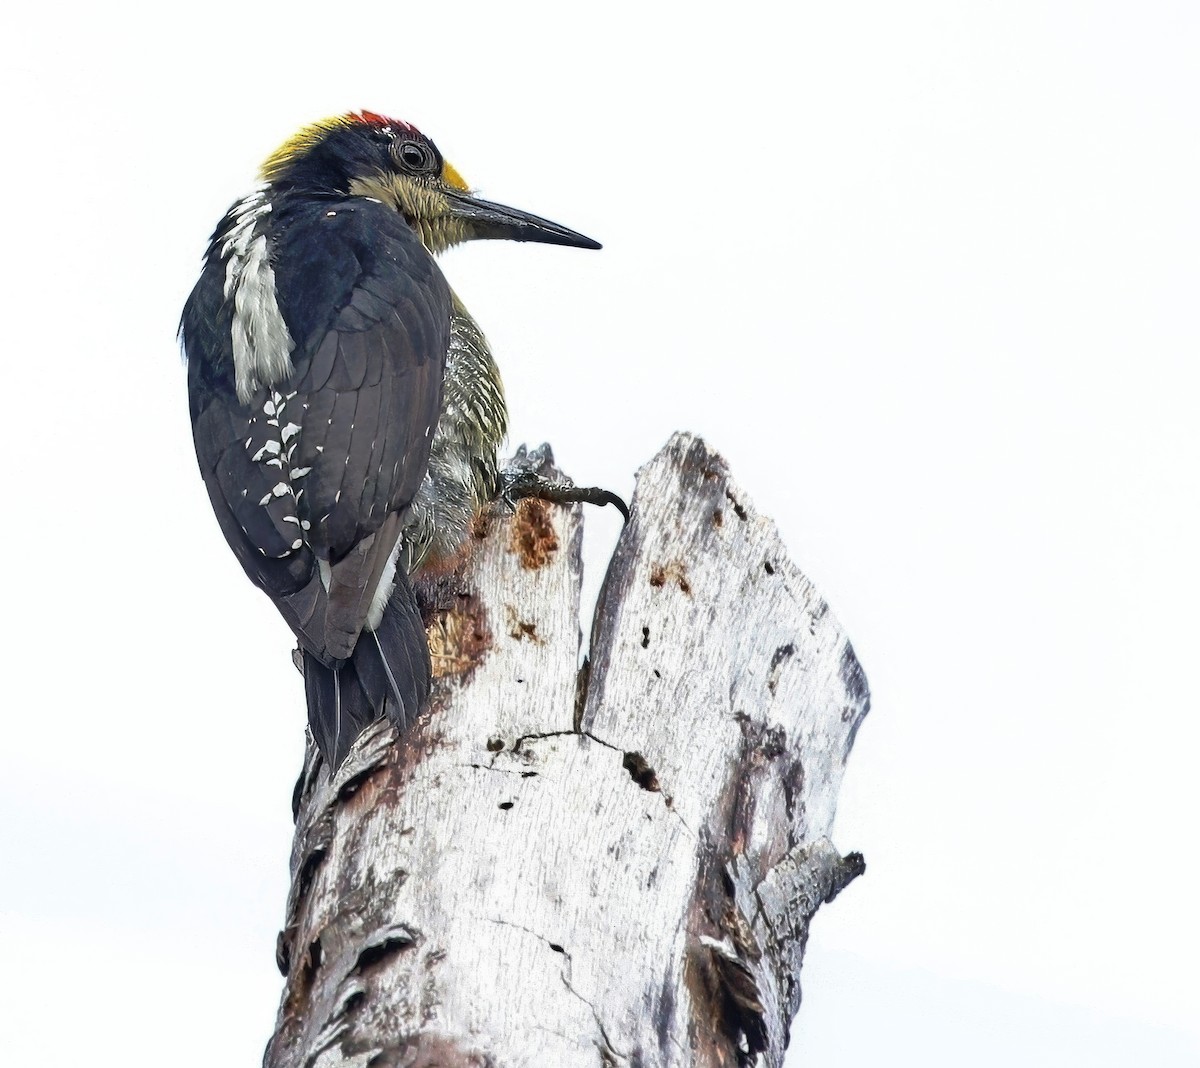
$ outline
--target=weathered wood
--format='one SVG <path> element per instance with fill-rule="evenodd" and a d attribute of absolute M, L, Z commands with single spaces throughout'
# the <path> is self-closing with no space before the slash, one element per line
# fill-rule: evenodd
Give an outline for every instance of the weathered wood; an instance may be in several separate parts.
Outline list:
<path fill-rule="evenodd" d="M 432 707 L 402 739 L 381 723 L 367 733 L 332 780 L 311 749 L 299 793 L 292 887 L 278 953 L 287 985 L 265 1063 L 270 1068 L 409 1065 L 592 1066 L 780 1065 L 800 993 L 798 978 L 810 918 L 863 868 L 860 856 L 841 857 L 828 840 L 844 765 L 868 702 L 866 679 L 827 605 L 788 558 L 772 522 L 758 515 L 717 454 L 695 439 L 680 434 L 640 472 L 630 521 L 619 540 L 598 604 L 589 669 L 579 670 L 580 509 L 523 500 L 512 517 L 497 507 L 479 524 L 477 549 L 461 572 L 424 588 L 436 679 Z"/>

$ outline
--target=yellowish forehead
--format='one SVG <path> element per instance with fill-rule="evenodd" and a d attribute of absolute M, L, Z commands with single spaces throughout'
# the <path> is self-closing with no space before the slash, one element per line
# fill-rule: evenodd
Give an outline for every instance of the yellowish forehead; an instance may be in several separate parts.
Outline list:
<path fill-rule="evenodd" d="M 350 116 L 340 115 L 322 119 L 305 126 L 290 137 L 265 160 L 260 168 L 260 177 L 266 181 L 271 181 L 279 175 L 288 162 L 314 147 L 325 135 L 334 130 L 351 124 Z"/>
<path fill-rule="evenodd" d="M 291 160 L 311 149 L 326 135 L 334 130 L 351 125 L 355 120 L 354 115 L 338 115 L 325 118 L 307 125 L 296 132 L 275 150 L 263 163 L 260 169 L 260 177 L 265 181 L 273 181 Z M 470 191 L 469 186 L 455 167 L 449 161 L 444 161 L 441 178 L 452 188 L 464 193 Z"/>

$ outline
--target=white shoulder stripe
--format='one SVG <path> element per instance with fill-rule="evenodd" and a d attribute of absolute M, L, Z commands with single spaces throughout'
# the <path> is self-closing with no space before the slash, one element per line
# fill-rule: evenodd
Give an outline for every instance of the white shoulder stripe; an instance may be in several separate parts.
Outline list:
<path fill-rule="evenodd" d="M 272 209 L 265 187 L 260 187 L 239 202 L 234 209 L 235 221 L 220 251 L 226 259 L 225 297 L 234 301 L 232 340 L 237 394 L 242 403 L 247 403 L 259 387 L 277 385 L 290 376 L 292 369 L 290 357 L 294 344 L 278 306 L 274 272 L 269 260 L 266 236 L 260 232 L 260 223 Z"/>

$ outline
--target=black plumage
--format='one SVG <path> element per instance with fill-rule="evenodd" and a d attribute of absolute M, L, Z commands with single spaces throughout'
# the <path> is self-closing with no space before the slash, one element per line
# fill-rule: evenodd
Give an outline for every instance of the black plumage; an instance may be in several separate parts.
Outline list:
<path fill-rule="evenodd" d="M 280 312 L 294 345 L 291 375 L 273 387 L 259 386 L 247 402 L 237 396 L 231 335 L 224 263 L 212 256 L 185 309 L 182 325 L 198 459 L 221 528 L 249 577 L 278 602 L 304 653 L 311 725 L 324 753 L 336 764 L 391 691 L 399 714 L 413 715 L 428 694 L 430 669 L 424 630 L 404 571 L 372 640 L 359 642 L 374 593 L 426 471 L 433 428 L 438 417 L 450 327 L 450 292 L 439 268 L 401 215 L 372 200 L 291 194 L 275 201 L 266 235 Z M 217 249 L 227 240 L 233 218 L 227 217 L 213 241 Z M 327 590 L 319 572 L 328 564 Z"/>
<path fill-rule="evenodd" d="M 454 243 L 479 238 L 506 238 L 596 248 L 596 242 L 545 219 L 475 198 L 430 141 L 406 123 L 365 112 L 326 120 L 302 130 L 263 164 L 264 184 L 232 207 L 213 235 L 200 279 L 187 302 L 182 321 L 195 445 L 200 468 L 221 529 L 249 578 L 270 595 L 296 636 L 301 649 L 311 731 L 326 760 L 336 768 L 362 729 L 385 712 L 402 726 L 415 716 L 429 695 L 431 672 L 427 641 L 407 568 L 454 565 L 465 550 L 474 513 L 498 490 L 496 451 L 507 426 L 502 386 L 483 335 L 445 281 L 432 256 Z"/>

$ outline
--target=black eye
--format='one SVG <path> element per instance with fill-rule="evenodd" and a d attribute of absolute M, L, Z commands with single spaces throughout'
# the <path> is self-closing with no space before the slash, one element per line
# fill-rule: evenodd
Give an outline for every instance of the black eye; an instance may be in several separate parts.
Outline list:
<path fill-rule="evenodd" d="M 397 156 L 401 165 L 408 170 L 415 172 L 421 172 L 431 169 L 433 162 L 432 152 L 423 144 L 413 141 L 404 141 L 398 147 Z"/>

